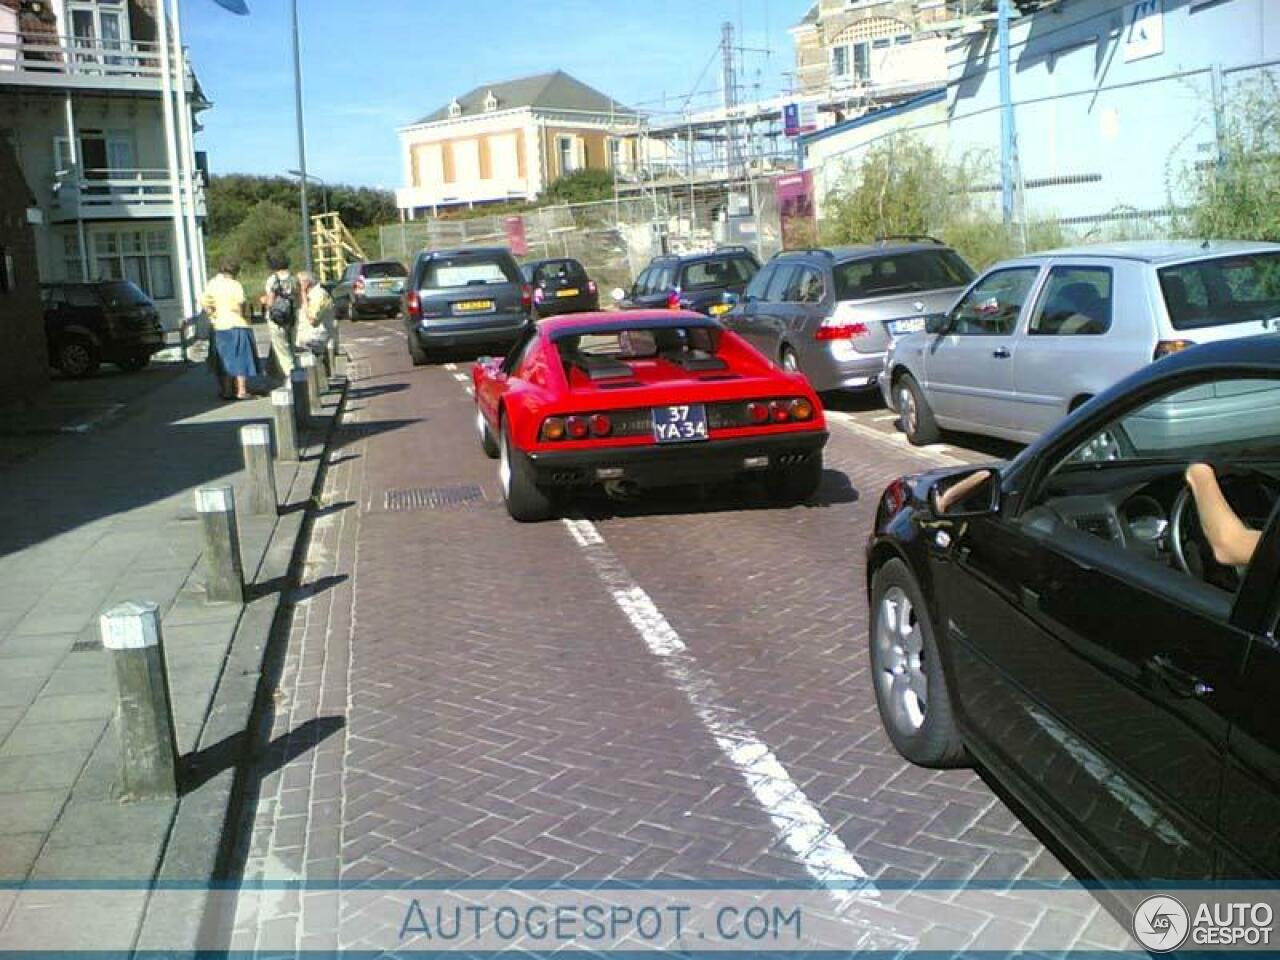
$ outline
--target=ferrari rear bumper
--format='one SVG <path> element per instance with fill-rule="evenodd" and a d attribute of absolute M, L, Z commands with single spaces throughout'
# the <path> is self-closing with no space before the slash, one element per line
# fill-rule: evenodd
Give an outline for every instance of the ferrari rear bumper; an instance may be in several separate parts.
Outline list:
<path fill-rule="evenodd" d="M 585 486 L 609 480 L 626 480 L 645 487 L 727 480 L 743 474 L 799 465 L 820 455 L 829 435 L 826 430 L 811 431 L 681 444 L 616 447 L 592 451 L 538 452 L 527 455 L 539 485 L 564 487 Z"/>

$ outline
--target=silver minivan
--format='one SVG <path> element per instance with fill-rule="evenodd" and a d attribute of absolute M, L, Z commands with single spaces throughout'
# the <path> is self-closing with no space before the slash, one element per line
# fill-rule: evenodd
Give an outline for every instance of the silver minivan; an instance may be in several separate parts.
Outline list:
<path fill-rule="evenodd" d="M 1189 243 L 1120 243 L 1053 251 L 999 263 L 977 279 L 949 312 L 928 318 L 926 331 L 898 338 L 887 353 L 879 387 L 912 444 L 934 443 L 941 429 L 954 429 L 1026 443 L 1033 440 L 1076 407 L 1148 363 L 1196 344 L 1280 329 L 1280 244 L 1243 242 Z"/>

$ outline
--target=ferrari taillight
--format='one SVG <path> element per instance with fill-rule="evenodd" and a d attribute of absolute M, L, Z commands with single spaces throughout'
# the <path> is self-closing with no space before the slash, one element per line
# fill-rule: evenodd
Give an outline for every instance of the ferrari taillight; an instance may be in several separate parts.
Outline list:
<path fill-rule="evenodd" d="M 614 427 L 611 417 L 602 413 L 573 415 L 565 417 L 551 417 L 544 421 L 540 436 L 542 440 L 555 442 L 564 440 L 581 441 L 592 437 L 603 438 L 612 435 Z"/>
<path fill-rule="evenodd" d="M 566 435 L 566 425 L 563 418 L 555 417 L 547 419 L 543 425 L 541 433 L 541 438 L 546 441 L 559 441 L 565 439 Z"/>
<path fill-rule="evenodd" d="M 814 408 L 812 403 L 808 400 L 804 398 L 798 398 L 791 401 L 789 405 L 789 412 L 792 418 L 797 421 L 805 421 L 811 419 L 814 414 Z"/>
<path fill-rule="evenodd" d="M 595 414 L 590 419 L 590 427 L 593 435 L 599 437 L 607 437 L 612 431 L 612 423 L 609 417 L 603 414 Z"/>
<path fill-rule="evenodd" d="M 771 410 L 767 403 L 757 401 L 748 404 L 748 414 L 751 420 L 754 425 L 762 425 L 769 422 L 771 418 Z"/>
<path fill-rule="evenodd" d="M 575 440 L 587 439 L 591 430 L 587 419 L 579 416 L 570 416 L 566 422 L 566 426 L 569 438 Z"/>

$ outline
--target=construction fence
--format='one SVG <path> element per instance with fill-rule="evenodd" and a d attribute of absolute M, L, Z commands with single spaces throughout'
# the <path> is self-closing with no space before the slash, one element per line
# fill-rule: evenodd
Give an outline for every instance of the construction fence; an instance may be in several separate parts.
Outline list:
<path fill-rule="evenodd" d="M 781 242 L 772 185 L 765 179 L 754 188 L 727 189 L 722 186 L 665 191 L 593 203 L 541 207 L 514 215 L 495 215 L 464 219 L 427 219 L 385 226 L 380 229 L 380 256 L 408 262 L 421 250 L 510 245 L 508 221 L 511 216 L 522 217 L 527 254 L 519 259 L 529 261 L 553 257 L 569 257 L 579 260 L 603 290 L 628 286 L 653 257 L 665 253 L 684 253 L 708 250 L 724 244 L 743 244 L 764 260 L 780 249 Z"/>

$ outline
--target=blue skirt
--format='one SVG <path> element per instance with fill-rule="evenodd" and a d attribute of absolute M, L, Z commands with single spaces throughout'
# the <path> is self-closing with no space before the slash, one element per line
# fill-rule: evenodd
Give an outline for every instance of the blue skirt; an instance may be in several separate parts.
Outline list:
<path fill-rule="evenodd" d="M 215 345 L 224 375 L 234 377 L 255 377 L 258 373 L 255 343 L 251 329 L 242 327 L 228 330 L 217 330 L 215 336 Z"/>

